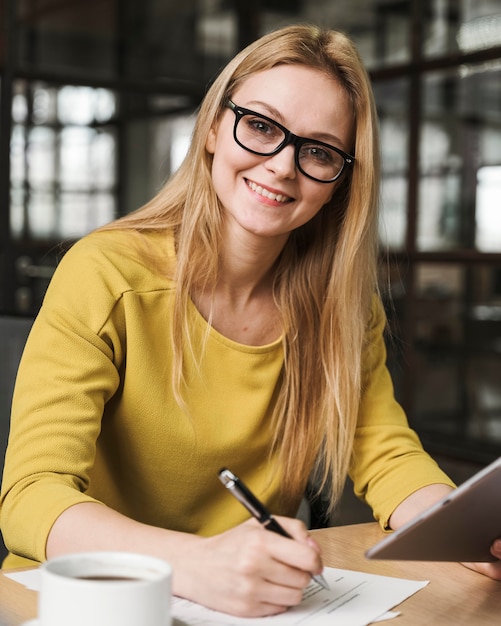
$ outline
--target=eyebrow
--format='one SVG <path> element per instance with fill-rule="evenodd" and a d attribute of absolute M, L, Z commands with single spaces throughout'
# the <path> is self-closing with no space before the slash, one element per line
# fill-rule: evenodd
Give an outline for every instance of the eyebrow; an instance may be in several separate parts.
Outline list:
<path fill-rule="evenodd" d="M 244 108 L 251 108 L 256 105 L 267 110 L 263 115 L 266 115 L 285 126 L 285 120 L 279 110 L 263 101 L 250 101 L 248 105 Z M 302 138 L 315 139 L 336 146 L 343 146 L 343 142 L 335 135 L 324 132 L 317 132 L 306 136 L 301 135 Z M 259 111 L 255 112 L 259 114 Z"/>

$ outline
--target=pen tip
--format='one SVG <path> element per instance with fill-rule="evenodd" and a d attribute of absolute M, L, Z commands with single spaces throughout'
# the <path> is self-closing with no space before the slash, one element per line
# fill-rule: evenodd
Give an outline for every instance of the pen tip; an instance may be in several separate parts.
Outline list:
<path fill-rule="evenodd" d="M 330 590 L 330 586 L 329 585 L 322 574 L 313 577 L 316 582 L 323 588 L 326 590 Z"/>

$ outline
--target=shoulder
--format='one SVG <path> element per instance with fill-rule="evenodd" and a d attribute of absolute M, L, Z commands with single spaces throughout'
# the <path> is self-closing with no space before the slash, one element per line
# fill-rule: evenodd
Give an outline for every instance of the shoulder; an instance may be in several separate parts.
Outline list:
<path fill-rule="evenodd" d="M 385 325 L 386 323 L 386 314 L 383 302 L 380 295 L 375 293 L 372 297 L 370 304 L 369 327 Z"/>
<path fill-rule="evenodd" d="M 387 326 L 387 318 L 385 309 L 381 297 L 377 294 L 373 294 L 370 304 L 366 324 L 366 336 L 365 340 L 366 344 L 370 345 L 377 341 L 381 337 L 383 336 Z"/>
<path fill-rule="evenodd" d="M 140 231 L 125 229 L 97 230 L 79 240 L 69 249 L 64 258 L 69 255 L 83 255 L 117 262 L 119 260 L 120 264 L 129 263 L 140 263 L 144 264 L 145 256 L 169 258 L 174 258 L 174 239 L 171 231 Z"/>
<path fill-rule="evenodd" d="M 367 385 L 367 376 L 373 376 L 375 371 L 384 366 L 386 362 L 386 342 L 387 320 L 385 309 L 382 301 L 379 295 L 374 294 L 367 319 L 363 349 L 362 362 L 364 384 Z"/>
<path fill-rule="evenodd" d="M 143 300 L 150 294 L 163 292 L 167 295 L 174 290 L 174 283 L 162 269 L 161 264 L 164 259 L 165 265 L 174 258 L 172 235 L 168 233 L 158 234 L 138 234 L 133 231 L 119 230 L 97 231 L 81 239 L 66 252 L 60 262 L 46 292 L 42 309 L 47 314 L 51 312 L 82 321 L 93 328 L 99 328 L 124 299 Z"/>
<path fill-rule="evenodd" d="M 94 285 L 100 282 L 106 285 L 117 297 L 127 291 L 143 291 L 165 289 L 171 282 L 166 278 L 168 268 L 173 267 L 175 259 L 172 233 L 140 233 L 128 230 L 105 230 L 94 232 L 84 237 L 73 245 L 61 259 L 54 278 L 59 282 L 78 281 L 81 287 L 87 284 Z"/>

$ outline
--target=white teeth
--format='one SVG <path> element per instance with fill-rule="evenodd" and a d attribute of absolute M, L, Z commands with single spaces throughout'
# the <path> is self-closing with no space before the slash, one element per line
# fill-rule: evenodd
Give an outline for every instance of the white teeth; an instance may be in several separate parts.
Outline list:
<path fill-rule="evenodd" d="M 281 194 L 276 194 L 265 189 L 255 183 L 251 181 L 247 181 L 248 186 L 255 192 L 265 197 L 277 202 L 284 203 L 289 201 L 289 197 Z"/>

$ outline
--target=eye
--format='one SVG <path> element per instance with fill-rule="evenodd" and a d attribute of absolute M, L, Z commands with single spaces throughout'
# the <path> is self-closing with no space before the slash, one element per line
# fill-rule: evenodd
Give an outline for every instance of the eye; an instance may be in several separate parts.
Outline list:
<path fill-rule="evenodd" d="M 315 161 L 317 164 L 321 164 L 330 165 L 336 160 L 336 153 L 323 146 L 315 144 L 304 144 L 301 148 L 300 157 L 311 161 Z"/>
<path fill-rule="evenodd" d="M 250 131 L 256 134 L 262 135 L 268 138 L 274 138 L 281 134 L 280 130 L 272 123 L 265 119 L 257 117 L 246 117 L 245 120 L 247 126 Z"/>

